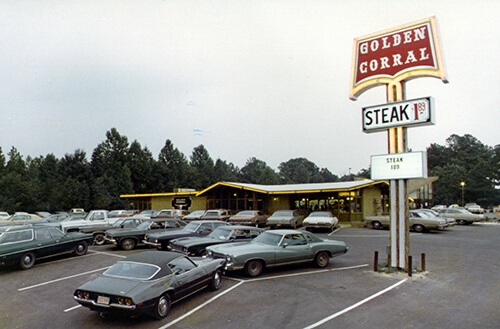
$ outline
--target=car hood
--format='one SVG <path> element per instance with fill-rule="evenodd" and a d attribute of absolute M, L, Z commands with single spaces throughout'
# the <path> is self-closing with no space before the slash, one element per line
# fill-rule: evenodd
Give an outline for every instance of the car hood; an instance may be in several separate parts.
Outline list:
<path fill-rule="evenodd" d="M 186 238 L 181 238 L 173 240 L 171 242 L 176 245 L 180 245 L 182 246 L 189 247 L 197 245 L 213 244 L 224 243 L 228 242 L 228 240 L 221 240 L 210 237 L 184 237 Z"/>
<path fill-rule="evenodd" d="M 266 244 L 259 243 L 253 242 L 240 242 L 236 243 L 223 244 L 209 247 L 209 249 L 213 251 L 231 255 L 237 255 L 249 253 L 256 254 L 263 251 L 268 251 L 277 247 L 278 246 L 273 246 Z"/>
<path fill-rule="evenodd" d="M 328 222 L 334 222 L 336 219 L 333 217 L 309 217 L 305 219 L 304 222 L 311 223 Z"/>
<path fill-rule="evenodd" d="M 106 231 L 106 235 L 111 236 L 116 236 L 134 234 L 140 234 L 146 231 L 141 230 L 125 228 L 121 228 L 123 229 L 114 229 L 108 230 Z"/>
<path fill-rule="evenodd" d="M 169 231 L 161 232 L 150 233 L 146 235 L 146 238 L 156 238 L 175 237 L 189 236 L 195 233 L 188 231 L 184 230 L 180 229 L 182 230 Z"/>
<path fill-rule="evenodd" d="M 106 294 L 124 296 L 130 296 L 131 291 L 135 288 L 143 284 L 142 281 L 127 279 L 112 277 L 102 275 L 95 279 L 86 283 L 78 288 L 80 290 L 86 290 Z"/>

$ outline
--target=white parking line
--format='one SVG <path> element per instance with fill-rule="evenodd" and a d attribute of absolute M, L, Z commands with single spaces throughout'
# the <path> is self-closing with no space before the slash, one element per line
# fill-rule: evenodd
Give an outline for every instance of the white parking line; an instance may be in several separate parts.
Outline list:
<path fill-rule="evenodd" d="M 18 291 L 23 291 L 42 286 L 46 285 L 65 280 L 73 278 L 80 276 L 89 274 L 94 272 L 103 271 L 111 267 L 112 266 L 107 266 L 109 267 L 106 267 L 78 274 L 53 280 L 38 284 L 22 288 L 18 289 Z"/>
<path fill-rule="evenodd" d="M 348 267 L 333 269 L 314 271 L 300 273 L 285 275 L 274 276 L 265 278 L 252 279 L 248 280 L 243 280 L 239 279 L 229 278 L 227 279 L 234 279 L 240 282 L 220 294 L 215 296 L 209 300 L 197 307 L 193 309 L 187 313 L 165 325 L 157 329 L 163 329 L 167 328 L 189 316 L 200 309 L 209 304 L 218 298 L 230 291 L 245 283 L 258 281 L 265 280 L 275 279 L 294 276 L 311 274 L 323 272 L 345 270 L 357 268 L 364 267 L 368 266 L 368 264 L 359 265 Z"/>
<path fill-rule="evenodd" d="M 69 312 L 71 311 L 79 308 L 83 306 L 82 305 L 79 305 L 75 306 L 71 308 L 64 310 L 64 312 Z"/>
<path fill-rule="evenodd" d="M 262 278 L 257 278 L 253 279 L 245 280 L 245 282 L 251 282 L 267 280 L 289 277 L 306 275 L 320 273 L 334 271 L 348 270 L 351 269 L 365 267 L 370 266 L 367 264 L 361 264 L 363 265 L 358 265 L 349 267 L 330 269 L 317 270 L 298 273 L 288 274 Z"/>
<path fill-rule="evenodd" d="M 182 316 L 159 328 L 160 329 L 164 329 L 169 327 L 189 316 L 198 310 L 204 307 L 214 301 L 220 297 L 236 288 L 246 282 L 243 281 L 215 296 L 209 300 L 197 307 L 186 313 Z"/>
<path fill-rule="evenodd" d="M 373 299 L 395 288 L 408 280 L 409 279 L 404 279 L 393 285 L 367 298 L 347 308 L 328 317 L 311 325 L 304 328 L 305 329 L 310 329 L 315 328 L 339 316 L 352 310 Z"/>

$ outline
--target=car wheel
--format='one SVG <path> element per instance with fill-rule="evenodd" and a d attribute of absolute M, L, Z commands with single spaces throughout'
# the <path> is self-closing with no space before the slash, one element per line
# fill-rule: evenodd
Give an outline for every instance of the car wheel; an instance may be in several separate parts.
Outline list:
<path fill-rule="evenodd" d="M 461 225 L 467 225 L 467 222 L 464 220 L 458 220 L 458 224 Z"/>
<path fill-rule="evenodd" d="M 245 266 L 245 272 L 248 276 L 253 277 L 259 276 L 261 273 L 263 269 L 263 263 L 259 260 L 250 260 Z"/>
<path fill-rule="evenodd" d="M 32 252 L 27 252 L 23 254 L 20 260 L 20 265 L 23 270 L 29 269 L 33 267 L 35 262 L 35 254 Z"/>
<path fill-rule="evenodd" d="M 154 317 L 159 320 L 160 320 L 166 317 L 170 310 L 171 306 L 171 302 L 170 298 L 168 294 L 167 294 L 160 296 L 160 297 L 157 302 L 154 309 Z"/>
<path fill-rule="evenodd" d="M 375 221 L 371 223 L 372 228 L 375 229 L 380 229 L 382 226 L 380 222 L 376 221 Z"/>
<path fill-rule="evenodd" d="M 330 258 L 327 252 L 322 251 L 317 254 L 314 260 L 315 265 L 320 268 L 324 268 L 325 267 L 329 264 L 329 260 Z"/>
<path fill-rule="evenodd" d="M 99 234 L 94 235 L 94 244 L 97 245 L 103 245 L 105 242 L 105 235 L 101 233 L 97 233 Z"/>
<path fill-rule="evenodd" d="M 414 231 L 418 233 L 421 233 L 425 231 L 425 229 L 423 225 L 417 224 L 413 226 Z"/>
<path fill-rule="evenodd" d="M 212 277 L 212 279 L 209 286 L 210 290 L 215 291 L 219 289 L 221 287 L 222 283 L 222 273 L 220 269 L 217 269 L 214 273 Z"/>
<path fill-rule="evenodd" d="M 88 244 L 86 241 L 82 241 L 78 243 L 74 250 L 74 252 L 77 256 L 81 256 L 86 254 L 88 250 Z"/>
<path fill-rule="evenodd" d="M 122 249 L 127 250 L 131 250 L 135 248 L 136 244 L 135 240 L 131 239 L 132 238 L 129 238 L 122 240 L 120 244 L 122 248 Z"/>

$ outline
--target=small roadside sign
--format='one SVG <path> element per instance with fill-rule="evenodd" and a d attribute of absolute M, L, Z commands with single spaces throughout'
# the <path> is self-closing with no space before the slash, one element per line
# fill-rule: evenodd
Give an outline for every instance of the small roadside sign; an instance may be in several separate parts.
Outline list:
<path fill-rule="evenodd" d="M 427 156 L 425 151 L 417 151 L 419 152 L 399 153 L 371 156 L 371 180 L 389 180 L 406 179 L 427 178 Z"/>

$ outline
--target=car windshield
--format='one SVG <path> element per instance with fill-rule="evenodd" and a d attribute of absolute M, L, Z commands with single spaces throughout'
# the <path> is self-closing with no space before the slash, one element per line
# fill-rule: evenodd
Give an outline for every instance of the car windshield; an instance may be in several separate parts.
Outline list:
<path fill-rule="evenodd" d="M 251 241 L 255 243 L 260 243 L 274 246 L 278 246 L 280 242 L 282 239 L 282 235 L 272 233 L 264 232 L 254 239 Z"/>
<path fill-rule="evenodd" d="M 275 216 L 293 216 L 293 211 L 276 211 L 272 216 L 274 217 Z"/>
<path fill-rule="evenodd" d="M 236 215 L 239 216 L 253 216 L 254 214 L 253 212 L 249 211 L 244 211 L 240 212 Z"/>
<path fill-rule="evenodd" d="M 207 211 L 205 214 L 205 216 L 218 216 L 219 214 L 219 212 L 217 211 Z"/>
<path fill-rule="evenodd" d="M 103 275 L 130 279 L 143 280 L 147 280 L 155 276 L 160 269 L 159 267 L 154 265 L 141 263 L 129 262 L 118 262 L 106 271 Z"/>
<path fill-rule="evenodd" d="M 328 212 L 314 212 L 309 215 L 311 217 L 329 217 L 332 215 Z"/>
<path fill-rule="evenodd" d="M 228 229 L 218 228 L 209 234 L 210 237 L 220 240 L 227 240 L 232 231 Z"/>
<path fill-rule="evenodd" d="M 148 229 L 152 222 L 150 221 L 145 221 L 143 222 L 137 226 L 137 229 L 140 230 L 144 230 Z"/>
<path fill-rule="evenodd" d="M 196 223 L 190 222 L 192 223 L 188 223 L 185 227 L 184 225 L 183 230 L 190 232 L 195 232 L 199 225 L 200 224 Z"/>

